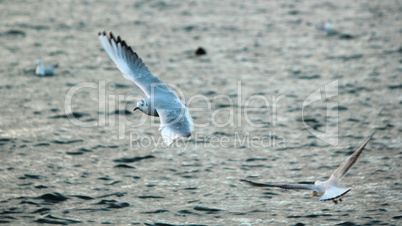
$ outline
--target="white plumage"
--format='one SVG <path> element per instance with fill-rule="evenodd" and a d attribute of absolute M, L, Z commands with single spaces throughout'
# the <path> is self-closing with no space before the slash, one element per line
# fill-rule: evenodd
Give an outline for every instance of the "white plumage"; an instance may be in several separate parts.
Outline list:
<path fill-rule="evenodd" d="M 37 64 L 35 71 L 36 74 L 42 76 L 48 75 L 52 75 L 55 71 L 58 66 L 58 64 L 56 64 L 52 66 L 44 66 L 43 62 L 40 59 L 39 61 L 38 59 Z"/>
<path fill-rule="evenodd" d="M 166 86 L 166 84 L 157 77 L 153 75 L 139 57 L 126 42 L 119 37 L 115 38 L 111 32 L 108 36 L 105 31 L 99 34 L 99 39 L 104 49 L 108 55 L 122 73 L 125 78 L 132 81 L 142 89 L 148 98 L 138 101 L 137 106 L 134 110 L 139 110 L 148 115 L 160 117 L 161 124 L 159 130 L 161 131 L 162 139 L 166 145 L 171 145 L 178 137 L 190 137 L 194 128 L 192 118 L 187 107 L 184 106 L 176 94 Z"/>
<path fill-rule="evenodd" d="M 337 204 L 337 199 L 341 201 L 340 197 L 344 195 L 352 189 L 339 188 L 340 182 L 347 172 L 354 164 L 367 144 L 371 139 L 373 137 L 374 133 L 364 142 L 364 144 L 359 148 L 340 165 L 332 174 L 328 180 L 324 181 L 316 181 L 314 185 L 298 184 L 274 184 L 256 183 L 248 180 L 242 179 L 239 181 L 245 182 L 253 186 L 260 187 L 278 187 L 283 189 L 294 190 L 313 190 L 313 197 L 319 194 L 323 194 L 322 195 L 319 200 L 322 201 L 332 200 Z"/>

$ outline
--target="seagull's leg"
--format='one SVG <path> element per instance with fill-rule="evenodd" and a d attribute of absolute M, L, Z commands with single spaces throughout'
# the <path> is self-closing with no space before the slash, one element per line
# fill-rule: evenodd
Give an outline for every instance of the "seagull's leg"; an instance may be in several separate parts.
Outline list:
<path fill-rule="evenodd" d="M 343 199 L 339 198 L 339 201 L 342 202 L 342 200 Z"/>
<path fill-rule="evenodd" d="M 336 205 L 338 202 L 338 201 L 334 199 L 332 200 Z"/>

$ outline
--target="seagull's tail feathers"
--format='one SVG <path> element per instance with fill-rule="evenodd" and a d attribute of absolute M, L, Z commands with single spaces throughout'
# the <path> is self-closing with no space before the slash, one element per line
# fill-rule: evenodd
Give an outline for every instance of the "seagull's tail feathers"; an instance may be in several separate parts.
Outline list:
<path fill-rule="evenodd" d="M 174 141 L 180 137 L 185 137 L 189 138 L 194 128 L 192 119 L 187 108 L 183 105 L 181 108 L 177 109 L 173 108 L 173 109 L 158 108 L 157 110 L 161 120 L 161 124 L 159 129 L 161 132 L 162 138 L 164 142 L 169 147 Z"/>
<path fill-rule="evenodd" d="M 163 127 L 159 130 L 161 130 L 161 133 L 163 141 L 166 144 L 164 145 L 170 146 L 176 139 L 180 137 L 180 135 L 176 133 L 176 132 L 172 130 L 168 127 Z"/>
<path fill-rule="evenodd" d="M 169 146 L 173 144 L 175 140 L 181 137 L 185 137 L 189 138 L 191 136 L 191 132 L 184 132 L 172 129 L 172 127 L 165 126 L 161 126 L 160 128 L 163 142 L 165 143 L 165 145 Z"/>
<path fill-rule="evenodd" d="M 319 200 L 322 201 L 326 201 L 336 199 L 344 195 L 350 191 L 352 189 L 348 189 L 342 188 L 333 187 L 325 191 L 325 193 L 323 194 Z"/>

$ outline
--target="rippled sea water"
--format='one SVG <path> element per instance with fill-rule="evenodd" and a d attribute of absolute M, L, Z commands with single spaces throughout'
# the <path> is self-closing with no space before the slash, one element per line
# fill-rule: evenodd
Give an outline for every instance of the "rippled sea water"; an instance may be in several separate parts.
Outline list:
<path fill-rule="evenodd" d="M 236 1 L 79 1 L 0 1 L 0 40 L 1 47 L 0 90 L 0 222 L 9 225 L 46 224 L 63 224 L 228 225 L 402 225 L 402 166 L 402 129 L 402 51 L 401 36 L 402 4 L 397 1 L 347 1 L 325 2 L 315 1 L 255 1 L 240 3 Z M 121 36 L 141 57 L 152 72 L 170 85 L 188 106 L 196 124 L 191 140 L 179 141 L 171 147 L 163 147 L 158 129 L 158 120 L 132 111 L 136 101 L 145 97 L 139 88 L 123 78 L 102 49 L 96 34 L 105 30 Z M 326 179 L 375 129 L 376 134 L 342 182 L 343 186 L 352 189 L 339 204 L 318 201 L 310 192 L 257 188 L 238 182 L 243 178 L 261 182 L 290 183 L 303 183 Z M 38 58 L 48 65 L 58 63 L 59 67 L 54 75 L 42 77 L 33 74 Z M 331 19 L 335 30 L 328 32 L 315 29 L 314 24 Z M 193 53 L 201 46 L 207 55 L 197 56 Z M 323 141 L 316 136 L 323 133 L 334 143 Z"/>

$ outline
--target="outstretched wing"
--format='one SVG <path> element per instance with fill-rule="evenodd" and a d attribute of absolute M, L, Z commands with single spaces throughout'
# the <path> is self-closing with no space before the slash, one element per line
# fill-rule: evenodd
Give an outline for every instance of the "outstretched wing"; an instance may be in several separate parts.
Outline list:
<path fill-rule="evenodd" d="M 252 186 L 259 187 L 276 187 L 289 190 L 308 190 L 319 191 L 317 187 L 318 186 L 313 185 L 297 184 L 270 184 L 258 183 L 243 179 L 242 179 L 239 181 L 245 182 Z"/>
<path fill-rule="evenodd" d="M 193 122 L 188 110 L 181 102 L 175 93 L 167 87 L 165 83 L 151 73 L 147 67 L 127 43 L 119 37 L 115 38 L 111 32 L 108 36 L 105 31 L 99 34 L 99 39 L 106 52 L 122 73 L 125 78 L 134 82 L 138 85 L 151 100 L 152 108 L 156 110 L 161 120 L 161 124 L 160 128 L 165 144 L 170 145 L 179 137 L 189 137 L 193 129 Z"/>
<path fill-rule="evenodd" d="M 368 137 L 366 141 L 350 156 L 334 171 L 328 181 L 332 181 L 337 180 L 338 183 L 345 175 L 350 168 L 354 165 L 361 153 L 364 149 L 367 144 L 372 138 L 375 133 L 375 132 L 369 137 Z"/>
<path fill-rule="evenodd" d="M 169 89 L 164 82 L 157 77 L 152 74 L 147 67 L 143 62 L 136 52 L 134 52 L 130 46 L 129 47 L 123 39 L 122 41 L 119 35 L 116 39 L 113 35 L 111 31 L 108 36 L 106 32 L 99 32 L 99 39 L 104 49 L 108 55 L 122 73 L 125 78 L 132 81 L 138 85 L 144 92 L 148 97 L 152 97 L 154 93 L 162 94 L 171 98 L 175 98 L 179 99 L 174 92 Z"/>

